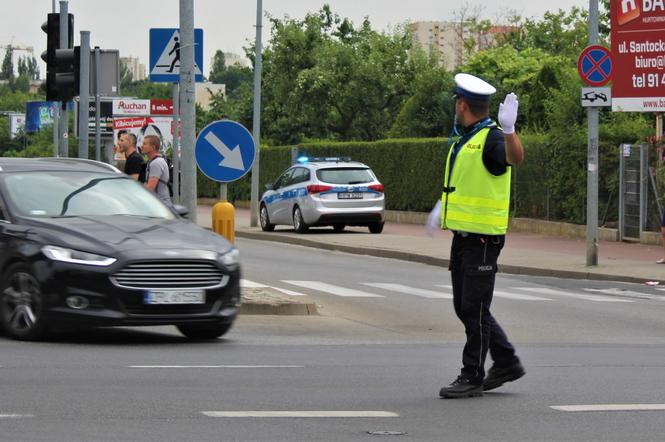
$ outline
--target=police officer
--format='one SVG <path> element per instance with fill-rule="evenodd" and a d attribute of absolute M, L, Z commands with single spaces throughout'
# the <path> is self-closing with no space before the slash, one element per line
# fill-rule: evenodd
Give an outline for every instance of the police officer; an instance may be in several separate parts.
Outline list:
<path fill-rule="evenodd" d="M 477 396 L 523 376 L 525 372 L 515 351 L 504 332 L 490 312 L 499 253 L 504 245 L 508 222 L 510 195 L 511 167 L 521 164 L 524 158 L 523 145 L 515 132 L 518 104 L 516 94 L 510 93 L 500 105 L 498 118 L 501 128 L 489 117 L 490 96 L 496 92 L 495 88 L 480 78 L 466 74 L 457 74 L 455 96 L 456 127 L 454 131 L 458 136 L 451 147 L 446 164 L 442 198 L 439 205 L 441 228 L 453 230 L 450 264 L 455 312 L 464 325 L 467 339 L 463 351 L 461 373 L 455 381 L 440 390 L 440 397 L 457 398 Z M 486 378 L 484 367 L 488 350 L 494 362 Z"/>

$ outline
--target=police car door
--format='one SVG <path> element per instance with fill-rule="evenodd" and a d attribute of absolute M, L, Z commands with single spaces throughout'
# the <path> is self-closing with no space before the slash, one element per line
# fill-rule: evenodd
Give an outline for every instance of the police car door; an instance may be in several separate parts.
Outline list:
<path fill-rule="evenodd" d="M 269 217 L 272 223 L 277 224 L 291 224 L 290 214 L 287 206 L 288 202 L 284 200 L 287 195 L 287 187 L 290 183 L 293 175 L 293 169 L 286 170 L 275 183 L 275 189 L 276 194 L 272 203 L 267 206 Z"/>
<path fill-rule="evenodd" d="M 288 198 L 284 199 L 287 201 L 287 209 L 286 207 L 289 222 L 292 223 L 293 217 L 293 212 L 297 203 L 303 210 L 303 198 L 307 196 L 307 181 L 309 178 L 309 172 L 306 168 L 300 167 L 295 167 L 292 174 L 289 185 L 286 189 L 286 194 Z"/>

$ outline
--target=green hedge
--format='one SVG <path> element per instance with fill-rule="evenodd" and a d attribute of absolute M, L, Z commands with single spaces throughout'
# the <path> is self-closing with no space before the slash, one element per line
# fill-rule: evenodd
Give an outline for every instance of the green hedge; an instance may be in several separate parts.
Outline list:
<path fill-rule="evenodd" d="M 424 212 L 429 211 L 441 195 L 445 161 L 449 147 L 446 139 L 433 138 L 429 139 L 393 139 L 374 142 L 327 142 L 305 143 L 298 146 L 299 153 L 310 156 L 348 156 L 371 167 L 385 187 L 387 209 Z M 522 134 L 521 139 L 525 148 L 525 161 L 521 166 L 513 169 L 512 212 L 515 216 L 583 223 L 585 215 L 586 187 L 586 144 L 573 140 L 553 145 L 544 134 Z M 616 207 L 618 183 L 618 146 L 600 145 L 599 220 L 611 221 L 616 219 Z M 277 147 L 262 147 L 260 153 L 260 195 L 265 189 L 265 184 L 273 181 L 291 164 L 291 146 Z M 250 174 L 228 185 L 229 201 L 250 200 L 251 178 Z M 199 173 L 198 188 L 199 196 L 216 198 L 219 194 L 219 184 L 208 179 Z"/>

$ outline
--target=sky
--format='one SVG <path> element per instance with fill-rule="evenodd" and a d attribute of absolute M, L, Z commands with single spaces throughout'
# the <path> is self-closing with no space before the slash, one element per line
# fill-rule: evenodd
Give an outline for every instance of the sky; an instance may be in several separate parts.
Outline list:
<path fill-rule="evenodd" d="M 263 0 L 263 10 L 275 18 L 302 18 L 309 12 L 317 12 L 324 3 L 328 3 L 332 11 L 342 17 L 347 17 L 359 25 L 366 15 L 376 30 L 388 30 L 407 21 L 451 21 L 465 6 L 470 10 L 478 8 L 481 12 L 481 17 L 492 20 L 509 15 L 509 11 L 515 11 L 524 17 L 541 18 L 546 11 L 569 10 L 574 6 L 588 9 L 589 0 L 560 0 L 553 2 L 538 0 L 469 0 L 463 1 L 433 0 Z M 75 17 L 75 45 L 79 44 L 81 30 L 91 31 L 91 46 L 98 46 L 103 49 L 119 49 L 121 57 L 133 56 L 149 66 L 149 28 L 177 28 L 179 24 L 179 0 L 69 0 L 68 9 Z M 254 40 L 257 11 L 257 0 L 194 0 L 194 24 L 204 30 L 204 74 L 208 75 L 210 61 L 216 50 L 243 54 L 243 46 Z M 52 11 L 53 0 L 24 0 L 12 3 L 0 17 L 0 46 L 10 44 L 32 46 L 43 76 L 46 69 L 39 56 L 46 48 L 46 34 L 41 31 L 41 24 L 46 21 L 46 14 Z M 264 14 L 263 45 L 267 43 L 270 35 L 269 23 Z"/>

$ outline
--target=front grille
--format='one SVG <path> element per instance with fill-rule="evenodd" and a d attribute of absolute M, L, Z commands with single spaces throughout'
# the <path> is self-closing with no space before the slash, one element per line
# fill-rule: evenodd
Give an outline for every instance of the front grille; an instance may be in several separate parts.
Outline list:
<path fill-rule="evenodd" d="M 224 285 L 228 279 L 213 263 L 202 261 L 150 261 L 130 264 L 111 276 L 111 281 L 116 285 L 127 288 L 139 289 L 202 288 L 210 288 Z"/>

